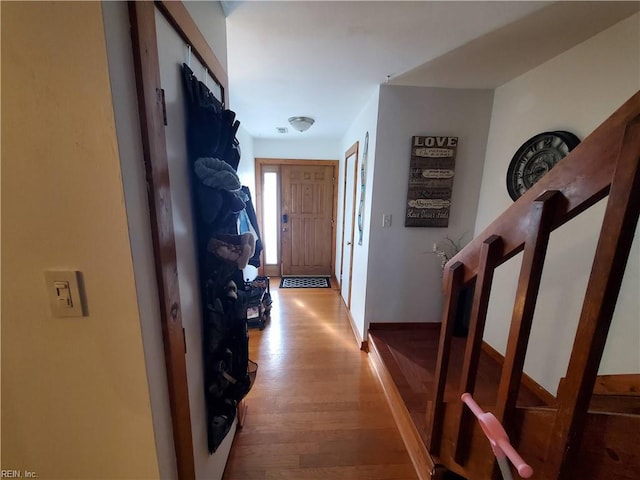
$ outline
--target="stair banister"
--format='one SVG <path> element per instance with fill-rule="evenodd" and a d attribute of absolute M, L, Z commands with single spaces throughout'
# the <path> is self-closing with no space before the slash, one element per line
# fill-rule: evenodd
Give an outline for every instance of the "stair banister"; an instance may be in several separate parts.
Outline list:
<path fill-rule="evenodd" d="M 444 285 L 446 298 L 437 363 L 433 400 L 427 415 L 427 434 L 429 451 L 433 456 L 439 453 L 442 435 L 444 408 L 443 396 L 448 367 L 453 321 L 461 288 L 475 282 L 476 290 L 460 391 L 473 391 L 477 367 L 477 355 L 483 332 L 489 289 L 494 269 L 526 248 L 506 355 L 505 364 L 498 392 L 497 413 L 499 420 L 509 425 L 515 405 L 542 268 L 549 234 L 603 198 L 611 192 L 567 374 L 566 384 L 561 393 L 541 479 L 571 479 L 571 470 L 584 426 L 588 406 L 640 210 L 640 92 L 637 92 L 565 158 L 445 265 Z M 458 404 L 454 441 L 456 462 L 464 466 L 467 433 L 465 415 Z M 488 256 L 490 244 L 499 245 Z M 531 223 L 537 223 L 536 232 L 532 233 Z"/>
<path fill-rule="evenodd" d="M 565 385 L 558 402 L 558 409 L 548 445 L 543 478 L 568 480 L 572 478 L 571 467 L 578 459 L 577 455 L 595 382 L 631 247 L 640 212 L 640 112 L 625 130 L 621 145 L 600 235 L 567 372 Z"/>
<path fill-rule="evenodd" d="M 555 214 L 552 222 L 554 230 L 567 222 L 606 196 L 609 190 L 626 125 L 640 112 L 640 90 L 586 138 L 539 181 L 534 185 L 456 255 L 448 263 L 460 262 L 465 265 L 464 284 L 468 284 L 477 274 L 481 244 L 492 235 L 499 235 L 504 243 L 504 251 L 500 263 L 503 263 L 521 251 L 527 234 L 526 222 L 519 221 L 528 216 L 532 203 L 547 190 L 558 190 L 567 200 L 566 210 Z"/>

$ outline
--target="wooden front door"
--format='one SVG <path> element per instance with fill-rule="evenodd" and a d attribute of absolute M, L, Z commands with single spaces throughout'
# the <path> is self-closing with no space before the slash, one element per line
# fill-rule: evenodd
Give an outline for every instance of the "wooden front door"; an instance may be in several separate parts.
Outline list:
<path fill-rule="evenodd" d="M 281 221 L 281 237 L 282 275 L 332 275 L 332 243 L 334 238 L 333 227 L 334 185 L 333 166 L 306 165 L 281 165 L 281 195 L 282 200 Z"/>

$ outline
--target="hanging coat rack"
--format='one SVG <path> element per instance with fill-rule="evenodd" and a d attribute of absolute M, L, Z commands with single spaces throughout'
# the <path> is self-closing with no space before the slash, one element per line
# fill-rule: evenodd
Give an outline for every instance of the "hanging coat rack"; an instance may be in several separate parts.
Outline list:
<path fill-rule="evenodd" d="M 225 90 L 224 85 L 211 73 L 208 67 L 199 57 L 199 60 L 202 65 L 202 84 L 206 87 L 210 94 L 214 96 L 221 104 L 224 109 L 226 107 L 225 96 Z M 191 66 L 192 46 L 187 43 L 186 46 L 186 58 L 184 63 L 192 70 L 192 75 L 197 78 L 197 77 Z M 220 92 L 219 96 L 214 94 L 209 86 L 209 82 L 210 77 L 213 81 L 213 84 L 218 88 Z"/>

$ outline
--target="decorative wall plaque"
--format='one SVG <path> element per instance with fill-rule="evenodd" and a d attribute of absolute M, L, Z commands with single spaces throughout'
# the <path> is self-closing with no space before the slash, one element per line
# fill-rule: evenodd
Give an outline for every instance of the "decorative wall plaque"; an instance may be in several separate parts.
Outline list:
<path fill-rule="evenodd" d="M 360 200 L 359 204 L 357 220 L 358 230 L 359 234 L 358 241 L 358 245 L 362 245 L 363 241 L 363 229 L 364 205 L 366 182 L 366 170 L 368 155 L 368 151 L 369 133 L 367 130 L 365 138 L 364 150 L 360 168 L 361 188 Z"/>
<path fill-rule="evenodd" d="M 456 154 L 457 152 L 458 137 L 438 136 L 413 136 L 412 141 L 409 178 L 405 223 L 405 227 L 448 227 Z"/>

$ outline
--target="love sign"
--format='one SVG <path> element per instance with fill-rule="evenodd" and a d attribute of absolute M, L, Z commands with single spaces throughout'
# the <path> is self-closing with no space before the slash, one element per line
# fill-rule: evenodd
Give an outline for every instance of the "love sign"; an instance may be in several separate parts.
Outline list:
<path fill-rule="evenodd" d="M 453 184 L 455 161 L 458 143 L 458 137 L 442 136 L 413 136 L 412 141 L 405 223 L 405 227 L 447 227 L 449 222 L 450 202 Z"/>

